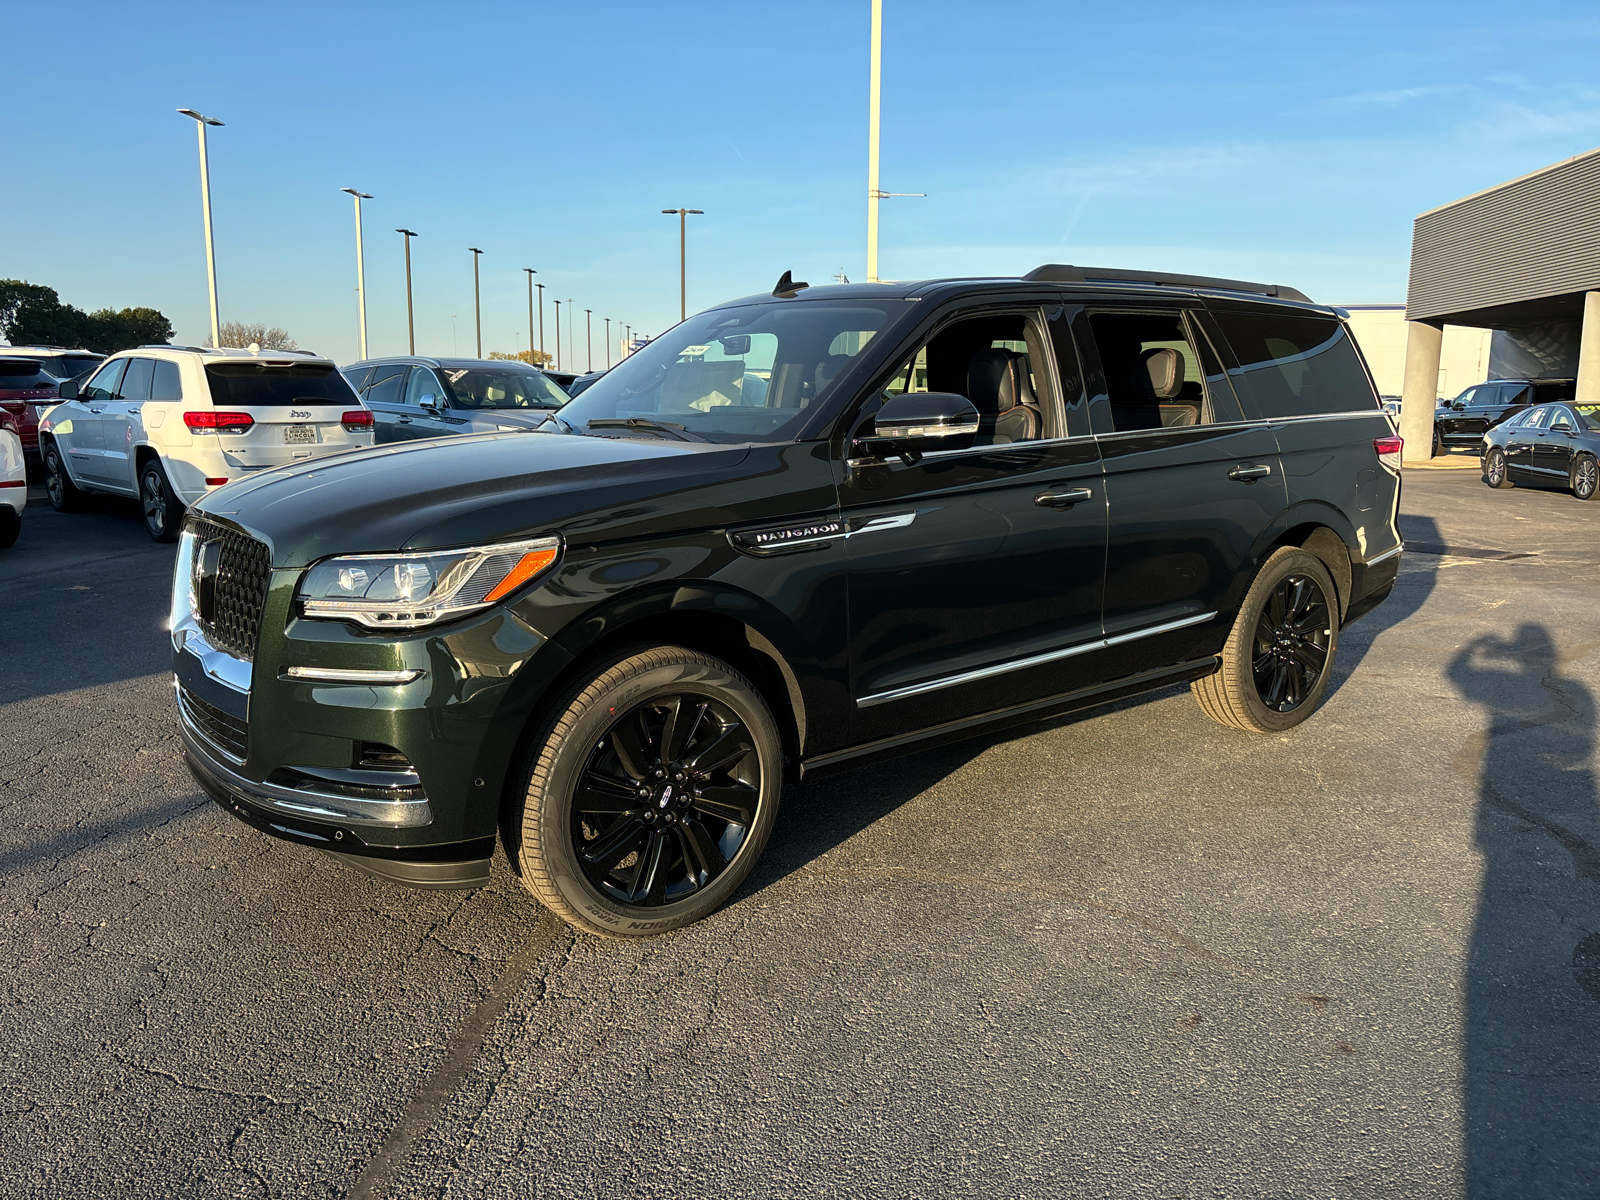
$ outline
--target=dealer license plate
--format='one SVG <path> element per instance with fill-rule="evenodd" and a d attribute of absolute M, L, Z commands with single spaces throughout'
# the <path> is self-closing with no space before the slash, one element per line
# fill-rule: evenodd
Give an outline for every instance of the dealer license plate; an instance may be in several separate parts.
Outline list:
<path fill-rule="evenodd" d="M 312 444 L 317 442 L 317 432 L 315 426 L 305 425 L 290 425 L 283 428 L 285 444 Z"/>

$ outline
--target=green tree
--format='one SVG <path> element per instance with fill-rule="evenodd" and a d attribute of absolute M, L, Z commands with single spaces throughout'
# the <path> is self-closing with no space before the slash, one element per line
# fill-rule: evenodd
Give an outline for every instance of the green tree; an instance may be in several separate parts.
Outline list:
<path fill-rule="evenodd" d="M 144 345 L 167 343 L 174 333 L 170 321 L 159 311 L 146 307 L 138 307 L 119 310 L 105 309 L 89 314 L 86 345 L 97 352 L 107 354 Z"/>
<path fill-rule="evenodd" d="M 18 280 L 0 280 L 0 333 L 13 345 L 43 344 L 86 348 L 105 355 L 141 345 L 169 341 L 173 331 L 170 322 L 159 311 L 145 307 L 116 310 L 108 308 L 87 314 L 73 306 L 61 303 L 55 289 Z"/>

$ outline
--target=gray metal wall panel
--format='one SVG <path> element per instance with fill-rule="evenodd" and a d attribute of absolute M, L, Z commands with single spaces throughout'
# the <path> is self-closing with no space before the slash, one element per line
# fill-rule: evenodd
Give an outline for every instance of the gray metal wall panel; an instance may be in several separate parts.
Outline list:
<path fill-rule="evenodd" d="M 1599 150 L 1423 214 L 1415 220 L 1407 310 L 1412 319 L 1436 318 L 1497 305 L 1600 289 L 1600 154 Z"/>

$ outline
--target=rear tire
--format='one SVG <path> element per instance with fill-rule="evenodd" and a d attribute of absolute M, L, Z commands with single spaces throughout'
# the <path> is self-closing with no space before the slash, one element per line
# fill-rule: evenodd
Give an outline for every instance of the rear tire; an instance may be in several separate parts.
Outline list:
<path fill-rule="evenodd" d="M 1575 460 L 1572 471 L 1571 484 L 1573 493 L 1579 500 L 1593 500 L 1600 492 L 1600 466 L 1593 455 L 1583 454 Z"/>
<path fill-rule="evenodd" d="M 139 498 L 147 531 L 156 543 L 169 543 L 175 541 L 181 528 L 185 507 L 172 491 L 159 459 L 151 458 L 141 471 Z"/>
<path fill-rule="evenodd" d="M 1284 731 L 1307 719 L 1321 703 L 1331 677 L 1339 633 L 1337 591 L 1323 562 L 1308 552 L 1293 546 L 1280 548 L 1267 558 L 1248 592 L 1221 655 L 1221 668 L 1214 674 L 1191 683 L 1191 690 L 1204 713 L 1219 723 L 1250 732 L 1271 733 Z"/>
<path fill-rule="evenodd" d="M 74 483 L 67 472 L 57 444 L 52 440 L 42 448 L 42 455 L 47 493 L 53 508 L 59 512 L 78 512 L 87 507 L 88 494 Z"/>
<path fill-rule="evenodd" d="M 732 896 L 758 860 L 776 819 L 784 764 L 776 724 L 760 692 L 732 667 L 706 654 L 675 646 L 635 646 L 603 662 L 564 695 L 537 730 L 524 767 L 525 786 L 519 809 L 508 814 L 508 849 L 527 889 L 551 912 L 578 929 L 610 938 L 650 936 L 688 925 L 712 913 Z"/>
<path fill-rule="evenodd" d="M 1444 455 L 1445 450 L 1441 434 L 1437 426 L 1435 426 L 1433 431 L 1431 456 L 1436 458 Z"/>
<path fill-rule="evenodd" d="M 1511 486 L 1506 467 L 1504 452 L 1497 447 L 1491 449 L 1484 458 L 1483 473 L 1484 482 L 1491 488 L 1502 489 Z"/>

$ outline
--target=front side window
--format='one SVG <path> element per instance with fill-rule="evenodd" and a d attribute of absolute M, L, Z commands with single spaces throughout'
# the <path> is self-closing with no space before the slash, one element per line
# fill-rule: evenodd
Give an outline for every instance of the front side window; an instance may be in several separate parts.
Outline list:
<path fill-rule="evenodd" d="M 555 409 L 568 402 L 568 396 L 555 387 L 541 372 L 527 368 L 509 366 L 502 368 L 465 368 L 443 367 L 439 372 L 451 405 L 463 409 Z M 418 371 L 418 375 L 433 373 Z"/>
<path fill-rule="evenodd" d="M 1200 425 L 1233 418 L 1232 404 L 1217 366 L 1208 370 L 1199 349 L 1178 312 L 1091 312 L 1088 323 L 1101 361 L 1112 432 Z"/>
<path fill-rule="evenodd" d="M 424 368 L 418 368 L 413 370 L 406 384 L 404 394 L 400 402 L 412 407 L 420 407 L 425 401 L 432 406 L 443 403 L 444 391 L 443 386 L 431 370 Z"/>
<path fill-rule="evenodd" d="M 1378 407 L 1377 398 L 1359 356 L 1343 324 L 1335 318 L 1272 313 L 1244 313 L 1220 310 L 1215 316 L 1239 363 L 1230 373 L 1248 417 L 1284 417 L 1346 412 Z"/>
<path fill-rule="evenodd" d="M 120 389 L 120 395 L 122 399 L 131 403 L 141 403 L 150 399 L 151 385 L 155 362 L 146 358 L 134 358 L 129 361 Z"/>
<path fill-rule="evenodd" d="M 80 394 L 80 399 L 86 402 L 102 402 L 114 399 L 117 395 L 120 382 L 127 363 L 127 359 L 116 359 L 106 365 L 92 377 Z"/>
<path fill-rule="evenodd" d="M 1564 430 L 1571 431 L 1573 427 L 1572 418 L 1564 408 L 1554 408 L 1551 414 L 1550 426 L 1551 431 Z"/>
<path fill-rule="evenodd" d="M 974 444 L 981 446 L 1035 440 L 1045 437 L 1045 414 L 1053 408 L 1044 401 L 1042 366 L 1044 350 L 1043 337 L 1025 313 L 967 317 L 944 328 L 897 369 L 883 392 L 889 396 L 920 392 L 947 392 L 967 397 L 980 412 L 980 428 Z"/>
<path fill-rule="evenodd" d="M 655 338 L 562 407 L 558 421 L 578 432 L 616 431 L 611 422 L 634 421 L 638 434 L 651 437 L 650 422 L 668 427 L 658 436 L 672 436 L 676 426 L 686 435 L 722 442 L 787 441 L 798 433 L 873 338 L 913 304 L 907 301 L 852 302 L 801 299 L 712 310 L 695 316 Z"/>
<path fill-rule="evenodd" d="M 228 408 L 311 406 L 356 406 L 358 402 L 345 379 L 331 364 L 303 363 L 276 365 L 266 362 L 209 362 L 206 369 L 214 406 Z"/>

